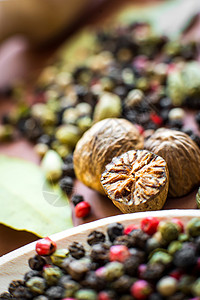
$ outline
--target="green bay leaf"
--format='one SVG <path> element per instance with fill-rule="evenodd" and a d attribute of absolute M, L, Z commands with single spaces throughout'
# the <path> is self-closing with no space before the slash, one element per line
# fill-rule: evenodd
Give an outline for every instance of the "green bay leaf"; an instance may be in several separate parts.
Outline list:
<path fill-rule="evenodd" d="M 41 237 L 50 235 L 72 227 L 71 210 L 68 200 L 62 193 L 58 186 L 52 186 L 46 182 L 44 175 L 39 167 L 31 163 L 24 160 L 0 155 L 0 223 L 18 230 L 25 230 L 33 233 Z"/>

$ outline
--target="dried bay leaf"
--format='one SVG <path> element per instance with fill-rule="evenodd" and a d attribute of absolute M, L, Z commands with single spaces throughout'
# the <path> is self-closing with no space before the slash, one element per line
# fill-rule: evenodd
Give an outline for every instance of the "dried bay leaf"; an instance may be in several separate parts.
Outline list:
<path fill-rule="evenodd" d="M 58 186 L 51 186 L 45 181 L 45 177 L 40 168 L 32 163 L 23 160 L 0 155 L 0 223 L 1 223 L 14 229 L 21 230 L 25 230 L 33 233 L 41 237 L 50 235 L 72 227 L 71 210 L 68 200 L 62 193 Z"/>

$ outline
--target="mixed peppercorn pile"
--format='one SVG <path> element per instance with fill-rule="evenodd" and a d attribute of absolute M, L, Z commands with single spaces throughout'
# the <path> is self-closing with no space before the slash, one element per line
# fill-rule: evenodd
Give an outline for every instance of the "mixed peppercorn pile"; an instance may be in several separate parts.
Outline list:
<path fill-rule="evenodd" d="M 71 70 L 64 60 L 60 60 L 45 69 L 41 75 L 32 93 L 35 103 L 31 107 L 27 107 L 23 98 L 23 92 L 19 92 L 19 88 L 15 88 L 14 92 L 20 103 L 17 111 L 3 117 L 3 123 L 0 127 L 0 141 L 9 140 L 13 135 L 14 127 L 18 128 L 24 136 L 35 143 L 35 150 L 42 157 L 52 151 L 62 159 L 62 164 L 57 164 L 57 170 L 46 169 L 47 178 L 56 181 L 61 179 L 60 186 L 69 195 L 73 188 L 73 179 L 74 175 L 72 155 L 77 142 L 86 130 L 90 128 L 94 123 L 109 117 L 122 117 L 137 125 L 140 132 L 146 138 L 152 134 L 155 129 L 163 126 L 185 132 L 200 146 L 200 138 L 197 130 L 200 125 L 200 66 L 198 62 L 199 48 L 198 42 L 191 41 L 185 42 L 181 40 L 171 40 L 167 37 L 156 34 L 148 23 L 136 23 L 127 26 L 119 26 L 109 31 L 102 31 L 97 34 L 94 50 L 82 65 Z M 196 125 L 196 131 L 190 128 L 185 119 L 188 112 Z"/>
<path fill-rule="evenodd" d="M 113 223 L 107 226 L 107 234 L 97 230 L 91 232 L 87 238 L 87 244 L 85 248 L 80 242 L 74 242 L 64 249 L 57 249 L 56 244 L 48 237 L 38 241 L 36 245 L 36 255 L 28 260 L 31 270 L 26 273 L 23 280 L 16 280 L 11 282 L 7 292 L 0 295 L 0 299 L 20 299 L 49 300 L 53 299 L 66 300 L 160 300 L 200 300 L 200 218 L 193 218 L 184 226 L 181 220 L 173 217 L 170 221 L 161 221 L 155 217 L 145 217 L 139 225 L 131 224 L 125 227 L 120 223 Z"/>

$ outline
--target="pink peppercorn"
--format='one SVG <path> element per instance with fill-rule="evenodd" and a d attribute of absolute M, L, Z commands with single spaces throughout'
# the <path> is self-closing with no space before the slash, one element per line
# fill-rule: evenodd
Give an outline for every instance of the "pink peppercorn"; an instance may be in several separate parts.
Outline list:
<path fill-rule="evenodd" d="M 142 276 L 146 270 L 147 269 L 147 265 L 145 264 L 141 264 L 140 266 L 139 264 L 138 271 L 138 277 L 141 278 L 142 278 Z"/>
<path fill-rule="evenodd" d="M 147 299 L 152 292 L 152 289 L 150 285 L 147 281 L 143 280 L 137 280 L 131 287 L 131 293 L 134 298 L 138 300 L 143 300 Z"/>
<path fill-rule="evenodd" d="M 45 256 L 50 255 L 54 253 L 56 249 L 56 243 L 49 238 L 50 237 L 46 237 L 40 240 L 36 243 L 36 248 L 35 248 L 38 255 Z"/>
<path fill-rule="evenodd" d="M 83 218 L 89 215 L 91 208 L 90 204 L 89 203 L 85 201 L 82 201 L 76 205 L 75 208 L 75 214 L 77 218 Z"/>
<path fill-rule="evenodd" d="M 134 224 L 131 224 L 125 228 L 123 233 L 127 235 L 134 230 L 139 229 L 139 226 L 138 226 Z"/>
<path fill-rule="evenodd" d="M 141 229 L 146 233 L 150 235 L 154 235 L 152 234 L 156 233 L 158 225 L 159 225 L 159 220 L 155 217 L 148 217 L 144 218 L 141 222 Z"/>
<path fill-rule="evenodd" d="M 109 293 L 105 291 L 101 291 L 98 295 L 98 300 L 112 300 L 108 294 Z"/>
<path fill-rule="evenodd" d="M 128 248 L 124 245 L 113 245 L 115 246 L 111 246 L 109 254 L 109 257 L 110 261 L 114 261 L 123 262 L 128 258 L 130 257 L 130 252 Z"/>

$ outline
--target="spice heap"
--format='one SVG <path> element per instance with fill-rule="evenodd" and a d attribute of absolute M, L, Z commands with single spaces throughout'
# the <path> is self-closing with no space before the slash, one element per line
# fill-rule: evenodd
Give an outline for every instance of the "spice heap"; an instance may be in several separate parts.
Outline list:
<path fill-rule="evenodd" d="M 200 218 L 193 218 L 184 225 L 180 219 L 176 218 L 166 221 L 160 221 L 157 217 L 149 217 L 142 219 L 140 225 L 132 224 L 125 227 L 120 223 L 113 223 L 107 226 L 107 234 L 97 230 L 90 233 L 87 238 L 87 244 L 91 247 L 86 250 L 80 242 L 74 242 L 65 249 L 56 249 L 56 244 L 48 238 L 44 238 L 36 243 L 36 255 L 28 260 L 31 270 L 24 275 L 24 280 L 11 281 L 8 291 L 0 295 L 0 299 L 20 299 L 49 300 L 53 299 L 66 300 L 149 300 L 194 300 L 200 299 Z"/>
<path fill-rule="evenodd" d="M 35 150 L 44 160 L 43 166 L 47 179 L 51 181 L 60 181 L 61 188 L 68 194 L 72 192 L 74 175 L 73 160 L 73 152 L 77 143 L 84 133 L 93 125 L 106 118 L 122 118 L 128 120 L 136 126 L 139 133 L 146 139 L 158 128 L 163 127 L 184 132 L 200 147 L 200 138 L 197 130 L 191 130 L 184 121 L 189 108 L 194 123 L 196 123 L 196 128 L 200 128 L 200 66 L 197 61 L 198 55 L 198 42 L 184 42 L 180 40 L 173 41 L 166 37 L 155 34 L 150 25 L 145 23 L 135 23 L 127 26 L 119 26 L 107 31 L 97 32 L 95 49 L 93 54 L 86 58 L 83 64 L 73 69 L 61 59 L 51 66 L 44 69 L 32 93 L 35 103 L 31 107 L 27 107 L 23 101 L 23 97 L 18 88 L 14 88 L 14 93 L 21 101 L 17 111 L 3 117 L 3 123 L 0 127 L 0 141 L 6 141 L 11 139 L 16 126 L 24 136 L 35 143 Z M 100 183 L 91 178 L 89 186 L 102 192 Z M 83 172 L 79 177 L 84 176 Z M 143 149 L 139 147 L 133 149 Z M 99 179 L 101 174 L 97 174 Z"/>

